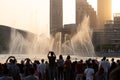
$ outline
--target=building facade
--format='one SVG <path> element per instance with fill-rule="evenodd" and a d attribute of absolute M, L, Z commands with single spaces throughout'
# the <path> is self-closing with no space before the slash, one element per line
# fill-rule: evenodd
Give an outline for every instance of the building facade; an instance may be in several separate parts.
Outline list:
<path fill-rule="evenodd" d="M 62 4 L 63 4 L 62 0 L 50 0 L 50 34 L 53 36 L 55 36 L 56 33 L 61 31 L 63 27 L 63 9 Z"/>
<path fill-rule="evenodd" d="M 76 23 L 77 25 L 81 24 L 82 20 L 83 22 L 84 16 L 89 16 L 90 22 L 90 26 L 91 28 L 95 28 L 97 25 L 97 21 L 96 10 L 95 12 L 94 7 L 93 9 L 91 5 L 88 5 L 90 4 L 86 1 L 88 0 L 76 0 Z"/>
<path fill-rule="evenodd" d="M 103 29 L 104 27 L 105 22 L 112 19 L 112 0 L 97 0 L 97 4 L 98 8 L 97 6 L 98 18 L 98 27 L 96 28 L 100 29 Z"/>
<path fill-rule="evenodd" d="M 106 22 L 105 21 L 104 28 L 104 29 L 98 32 L 94 32 L 94 42 L 93 40 L 95 48 L 98 48 L 96 49 L 100 51 L 111 52 L 120 52 L 119 48 L 120 50 L 120 14 L 115 14 L 114 16 L 114 20 L 112 20 L 114 21 L 110 20 Z"/>

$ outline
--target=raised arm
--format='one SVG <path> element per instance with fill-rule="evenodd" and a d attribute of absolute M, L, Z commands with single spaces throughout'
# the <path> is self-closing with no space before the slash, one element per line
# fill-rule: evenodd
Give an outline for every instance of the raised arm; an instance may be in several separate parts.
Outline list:
<path fill-rule="evenodd" d="M 32 65 L 32 61 L 28 58 L 27 57 L 24 61 L 25 64 L 25 61 L 29 61 Z"/>
<path fill-rule="evenodd" d="M 55 53 L 54 52 L 53 56 L 56 57 Z"/>
<path fill-rule="evenodd" d="M 50 52 L 49 50 L 47 57 L 49 57 Z"/>
<path fill-rule="evenodd" d="M 9 59 L 13 58 L 15 61 L 15 57 L 13 56 L 9 56 L 7 60 L 6 59 L 6 63 L 8 63 Z"/>

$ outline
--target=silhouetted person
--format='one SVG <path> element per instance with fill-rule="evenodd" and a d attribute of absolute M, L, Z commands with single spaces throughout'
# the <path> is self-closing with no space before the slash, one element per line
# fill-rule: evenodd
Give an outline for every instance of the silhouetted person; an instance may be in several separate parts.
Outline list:
<path fill-rule="evenodd" d="M 54 52 L 52 51 L 50 51 L 47 56 L 49 60 L 49 70 L 48 68 L 49 72 L 48 70 L 49 74 L 49 80 L 54 80 L 55 76 L 56 68 L 56 64 L 55 59 L 56 61 L 56 56 Z"/>
<path fill-rule="evenodd" d="M 63 75 L 64 63 L 63 57 L 64 56 L 60 55 L 58 60 L 57 61 L 58 73 L 58 80 L 63 80 Z"/>
<path fill-rule="evenodd" d="M 21 60 L 21 63 L 17 64 L 20 70 L 20 75 L 23 76 L 24 72 L 23 67 L 24 69 L 24 62 L 25 61 Z"/>
<path fill-rule="evenodd" d="M 74 80 L 83 80 L 84 69 L 84 65 L 83 60 L 79 60 L 81 61 L 77 62 L 76 67 L 76 79 Z"/>
<path fill-rule="evenodd" d="M 105 80 L 105 73 L 103 68 L 101 66 L 97 72 L 96 72 L 95 76 L 95 80 Z"/>
<path fill-rule="evenodd" d="M 110 72 L 109 79 L 110 80 L 120 80 L 120 67 L 118 67 L 116 68 Z"/>
<path fill-rule="evenodd" d="M 16 63 L 17 61 L 15 57 L 14 56 L 10 56 L 6 61 L 6 63 L 7 67 L 10 72 L 10 73 L 12 76 L 14 80 L 20 80 L 20 72 L 19 68 Z M 8 62 L 9 60 L 9 64 Z"/>
<path fill-rule="evenodd" d="M 95 72 L 95 74 L 98 70 L 99 65 L 94 61 L 96 60 L 92 60 L 92 65 Z"/>
<path fill-rule="evenodd" d="M 72 70 L 71 65 L 72 64 L 70 55 L 68 55 L 64 64 L 64 80 L 70 80 L 71 76 L 71 70 L 72 72 L 71 68 Z"/>
<path fill-rule="evenodd" d="M 94 79 L 93 75 L 94 77 L 94 72 L 95 74 L 93 67 L 92 69 L 92 64 L 90 63 L 88 64 L 86 65 L 88 65 L 86 69 L 84 71 L 85 77 L 86 75 L 86 80 L 93 80 Z"/>
<path fill-rule="evenodd" d="M 31 60 L 28 58 L 27 57 L 24 61 L 24 69 L 23 67 L 24 72 L 24 76 L 28 76 L 29 74 L 29 68 L 33 68 L 33 64 Z"/>
<path fill-rule="evenodd" d="M 114 62 L 114 58 L 111 59 L 112 62 L 110 68 L 110 72 L 117 67 L 117 65 L 115 61 Z"/>
<path fill-rule="evenodd" d="M 3 66 L 0 62 L 0 77 L 3 76 Z"/>
<path fill-rule="evenodd" d="M 105 80 L 108 80 L 108 72 L 110 68 L 110 64 L 106 59 L 106 57 L 103 57 L 102 61 L 100 62 L 99 69 L 101 66 L 104 70 L 105 74 Z"/>
<path fill-rule="evenodd" d="M 4 76 L 0 77 L 0 80 L 13 80 L 13 78 L 14 77 L 10 76 L 10 73 L 5 63 L 3 66 L 3 71 L 2 69 L 3 73 L 3 75 Z"/>
<path fill-rule="evenodd" d="M 38 65 L 38 72 L 39 72 L 41 76 L 40 77 L 41 80 L 44 80 L 45 79 L 46 69 L 46 64 L 44 63 L 44 59 L 41 59 L 41 64 Z"/>
<path fill-rule="evenodd" d="M 39 80 L 39 78 L 38 77 L 34 75 L 35 71 L 36 70 L 32 67 L 30 68 L 29 69 L 29 75 L 24 78 L 24 80 Z"/>

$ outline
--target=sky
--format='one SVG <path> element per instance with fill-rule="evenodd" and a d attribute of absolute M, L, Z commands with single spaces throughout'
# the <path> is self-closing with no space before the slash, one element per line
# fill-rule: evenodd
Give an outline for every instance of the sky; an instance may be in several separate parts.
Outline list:
<path fill-rule="evenodd" d="M 90 3 L 88 4 L 91 4 L 95 11 L 96 10 L 97 12 L 97 0 L 86 0 Z"/>
<path fill-rule="evenodd" d="M 113 6 L 112 10 L 114 10 L 111 12 L 115 13 L 119 13 L 118 12 L 120 13 L 120 7 L 119 9 L 120 4 L 120 0 L 112 0 L 113 5 L 112 3 Z"/>
<path fill-rule="evenodd" d="M 48 8 L 49 4 L 49 0 L 0 0 L 0 25 L 5 25 L 20 29 L 30 31 L 34 33 L 41 33 L 39 34 L 50 33 L 48 32 L 49 30 L 49 6 Z"/>
<path fill-rule="evenodd" d="M 39 32 L 44 34 L 45 33 L 49 33 L 49 0 L 0 0 L 0 25 L 5 25 L 14 27 L 20 29 L 31 31 L 35 33 L 39 33 Z M 75 0 L 63 0 L 63 15 L 64 19 L 63 17 L 63 22 L 64 24 L 75 23 Z M 120 1 L 120 0 L 113 0 L 113 13 L 120 12 L 120 9 L 118 8 Z M 98 0 L 88 0 L 88 1 L 92 6 L 96 11 L 97 9 L 97 3 L 96 1 Z"/>

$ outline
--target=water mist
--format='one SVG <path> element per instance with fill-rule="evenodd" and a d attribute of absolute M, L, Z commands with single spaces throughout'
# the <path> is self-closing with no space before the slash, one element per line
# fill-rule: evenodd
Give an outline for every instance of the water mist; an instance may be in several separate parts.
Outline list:
<path fill-rule="evenodd" d="M 51 50 L 55 51 L 56 55 L 62 54 L 65 55 L 71 54 L 70 55 L 88 56 L 95 56 L 94 48 L 92 42 L 92 31 L 90 27 L 89 26 L 89 17 L 85 16 L 81 24 L 79 24 L 77 28 L 77 32 L 73 37 L 68 40 L 66 38 L 70 35 L 66 34 L 64 38 L 65 40 L 66 41 L 62 43 L 62 33 L 60 32 L 56 33 L 54 38 L 51 37 L 51 38 L 46 37 L 43 33 L 42 35 L 37 34 L 33 34 L 27 33 L 26 36 L 22 35 L 19 31 L 15 30 L 16 29 L 11 30 L 11 37 L 9 52 L 11 54 L 15 53 L 20 54 L 33 54 L 31 55 L 38 54 L 45 55 L 47 54 L 49 50 Z"/>

